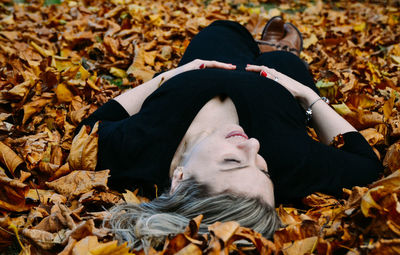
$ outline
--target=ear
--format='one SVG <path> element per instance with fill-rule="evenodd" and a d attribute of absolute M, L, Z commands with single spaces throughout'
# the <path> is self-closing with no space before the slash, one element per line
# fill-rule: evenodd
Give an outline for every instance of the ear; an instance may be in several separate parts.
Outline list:
<path fill-rule="evenodd" d="M 170 193 L 173 193 L 179 185 L 180 183 L 183 179 L 183 167 L 176 167 L 173 173 L 171 184 L 171 188 Z"/>

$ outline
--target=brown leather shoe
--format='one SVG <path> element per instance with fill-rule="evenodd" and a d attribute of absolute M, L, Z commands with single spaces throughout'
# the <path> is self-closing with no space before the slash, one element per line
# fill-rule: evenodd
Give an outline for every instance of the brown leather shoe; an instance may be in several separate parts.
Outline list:
<path fill-rule="evenodd" d="M 286 32 L 286 36 L 279 41 L 277 47 L 280 50 L 286 50 L 295 54 L 299 56 L 303 48 L 303 41 L 302 36 L 299 30 L 291 23 L 284 23 L 284 28 Z"/>
<path fill-rule="evenodd" d="M 280 16 L 276 16 L 272 18 L 271 18 L 265 26 L 262 33 L 261 38 L 261 40 L 256 40 L 257 43 L 258 41 L 259 47 L 261 52 L 266 52 L 270 51 L 277 50 L 275 46 L 274 45 L 285 36 L 284 21 L 282 17 Z"/>

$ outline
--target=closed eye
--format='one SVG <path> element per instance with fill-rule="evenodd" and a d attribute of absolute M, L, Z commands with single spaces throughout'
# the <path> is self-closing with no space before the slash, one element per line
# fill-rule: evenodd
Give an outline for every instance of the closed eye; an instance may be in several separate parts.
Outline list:
<path fill-rule="evenodd" d="M 232 162 L 239 163 L 240 165 L 241 161 L 239 160 L 230 158 L 226 158 L 225 160 L 224 158 L 224 162 Z"/>

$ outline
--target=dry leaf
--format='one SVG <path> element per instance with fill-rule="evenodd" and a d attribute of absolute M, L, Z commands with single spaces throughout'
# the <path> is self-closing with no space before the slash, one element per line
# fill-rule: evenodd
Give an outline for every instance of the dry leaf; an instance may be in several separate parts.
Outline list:
<path fill-rule="evenodd" d="M 101 171 L 95 171 L 97 172 L 89 171 L 74 171 L 69 174 L 51 182 L 45 182 L 48 187 L 53 189 L 59 193 L 64 195 L 68 197 L 75 197 L 79 195 L 89 191 L 94 188 L 107 189 L 107 181 L 109 174 L 110 170 L 105 170 Z"/>
<path fill-rule="evenodd" d="M 14 175 L 16 169 L 19 165 L 23 163 L 23 160 L 10 148 L 6 145 L 4 143 L 0 142 L 0 161 L 4 164 L 5 164 L 8 170 Z"/>
<path fill-rule="evenodd" d="M 93 171 L 96 167 L 97 162 L 98 140 L 98 134 L 97 134 L 99 122 L 97 122 L 94 126 L 90 133 L 88 133 L 88 127 L 83 126 L 80 131 L 72 141 L 71 150 L 68 160 L 69 166 L 73 169 L 89 170 Z"/>

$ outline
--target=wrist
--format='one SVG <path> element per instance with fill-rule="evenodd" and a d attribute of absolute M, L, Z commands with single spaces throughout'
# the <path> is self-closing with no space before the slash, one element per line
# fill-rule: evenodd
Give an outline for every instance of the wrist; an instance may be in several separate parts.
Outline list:
<path fill-rule="evenodd" d="M 310 88 L 309 87 L 305 87 L 303 91 L 300 93 L 299 94 L 297 99 L 298 99 L 304 110 L 307 110 L 312 103 L 320 97 L 317 93 Z"/>

